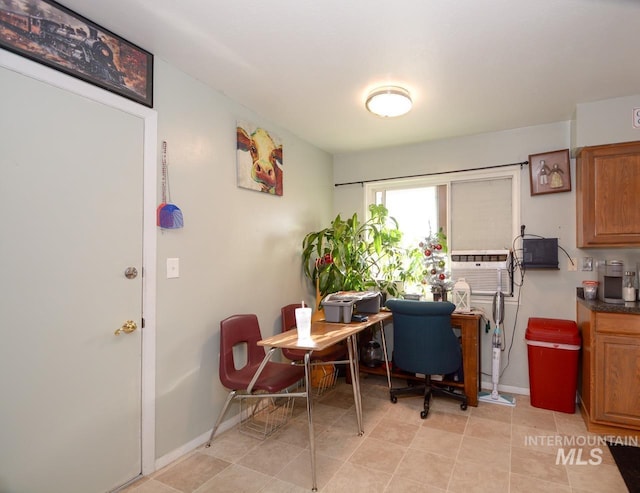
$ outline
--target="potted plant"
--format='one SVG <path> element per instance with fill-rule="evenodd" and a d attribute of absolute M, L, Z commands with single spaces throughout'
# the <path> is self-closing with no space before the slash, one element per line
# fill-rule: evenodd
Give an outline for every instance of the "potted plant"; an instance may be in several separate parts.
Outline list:
<path fill-rule="evenodd" d="M 356 213 L 346 220 L 338 215 L 328 227 L 316 232 L 307 233 L 303 241 L 303 266 L 305 274 L 315 285 L 318 304 L 323 297 L 330 293 L 341 291 L 363 291 L 373 289 L 396 297 L 399 293 L 398 282 L 418 279 L 422 276 L 421 253 L 417 248 L 407 249 L 401 246 L 402 233 L 395 218 L 389 216 L 385 206 L 373 204 L 369 206 L 369 218 L 362 222 Z"/>

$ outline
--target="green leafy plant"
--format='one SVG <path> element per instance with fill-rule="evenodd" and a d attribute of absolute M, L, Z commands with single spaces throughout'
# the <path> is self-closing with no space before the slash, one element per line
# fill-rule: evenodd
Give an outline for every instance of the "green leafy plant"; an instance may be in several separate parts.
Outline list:
<path fill-rule="evenodd" d="M 377 289 L 392 296 L 399 295 L 398 282 L 420 280 L 423 271 L 422 254 L 418 248 L 407 249 L 401 246 L 402 234 L 395 219 L 389 216 L 385 206 L 372 204 L 369 208 L 369 218 L 362 222 L 355 213 L 345 221 L 339 214 L 333 221 L 330 226 L 319 231 L 308 233 L 303 240 L 303 267 L 306 276 L 313 281 L 321 297 L 333 292 L 346 290 L 363 291 L 370 289 Z"/>

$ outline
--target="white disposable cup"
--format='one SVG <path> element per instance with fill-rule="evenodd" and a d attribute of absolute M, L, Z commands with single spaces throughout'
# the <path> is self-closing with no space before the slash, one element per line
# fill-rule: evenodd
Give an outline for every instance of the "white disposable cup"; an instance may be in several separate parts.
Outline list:
<path fill-rule="evenodd" d="M 302 339 L 306 340 L 310 339 L 311 333 L 311 319 L 312 309 L 309 307 L 301 307 L 295 309 L 296 326 L 298 333 L 298 339 Z"/>

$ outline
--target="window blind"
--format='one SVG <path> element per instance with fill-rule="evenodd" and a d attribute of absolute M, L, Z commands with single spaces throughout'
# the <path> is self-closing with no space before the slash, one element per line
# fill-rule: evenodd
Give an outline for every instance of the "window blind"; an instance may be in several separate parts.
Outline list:
<path fill-rule="evenodd" d="M 512 177 L 500 178 L 475 181 L 456 181 L 451 183 L 451 216 L 450 249 L 457 250 L 491 250 L 510 249 L 512 241 Z"/>

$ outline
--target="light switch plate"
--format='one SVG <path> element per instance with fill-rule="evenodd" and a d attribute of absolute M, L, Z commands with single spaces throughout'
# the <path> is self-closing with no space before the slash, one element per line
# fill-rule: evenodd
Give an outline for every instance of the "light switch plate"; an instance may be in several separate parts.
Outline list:
<path fill-rule="evenodd" d="M 167 258 L 166 265 L 167 279 L 175 278 L 179 278 L 179 258 Z"/>
<path fill-rule="evenodd" d="M 582 263 L 581 270 L 584 271 L 593 271 L 593 258 L 591 257 L 582 257 Z"/>

